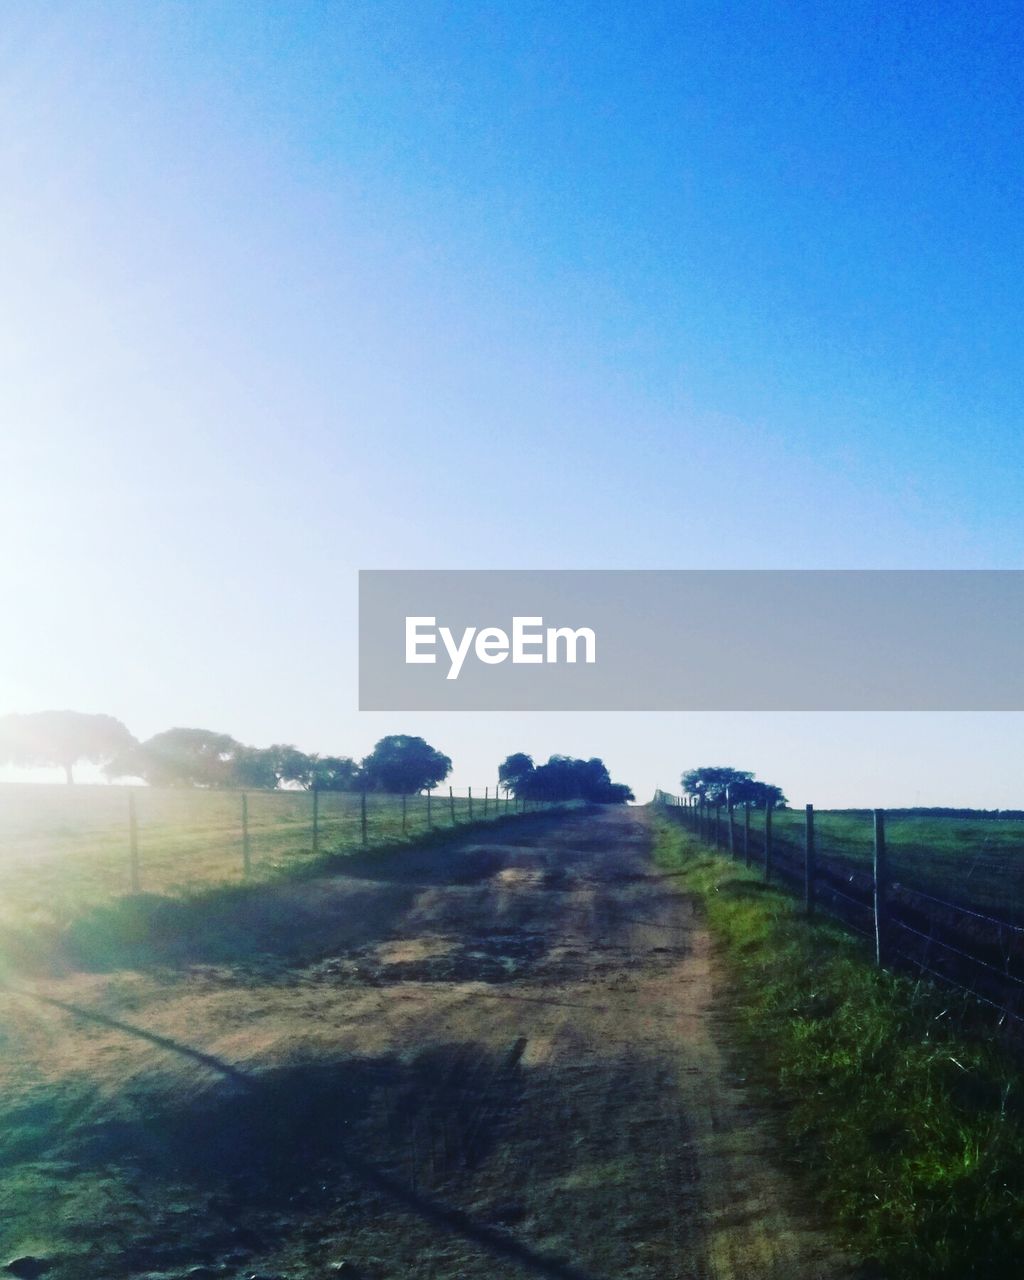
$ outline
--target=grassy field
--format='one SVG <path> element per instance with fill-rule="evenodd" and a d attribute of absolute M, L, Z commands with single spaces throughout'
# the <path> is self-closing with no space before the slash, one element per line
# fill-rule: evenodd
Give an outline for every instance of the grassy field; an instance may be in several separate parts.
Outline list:
<path fill-rule="evenodd" d="M 177 896 L 243 879 L 242 797 L 238 792 L 53 784 L 0 784 L 0 922 L 63 924 L 88 909 L 127 893 L 130 888 L 128 794 L 134 798 L 138 832 L 139 887 L 144 893 Z M 304 791 L 248 792 L 247 805 L 252 879 L 267 880 L 313 859 L 313 797 Z M 401 797 L 371 794 L 367 798 L 367 836 L 372 847 L 453 825 L 453 813 L 446 790 L 432 797 L 429 826 L 426 796 L 407 797 L 404 833 Z M 361 846 L 360 795 L 324 792 L 319 797 L 319 853 L 353 851 Z M 454 823 L 465 823 L 470 817 L 469 797 L 464 794 L 454 799 Z M 485 815 L 483 800 L 476 794 L 472 807 L 473 819 L 497 816 L 492 796 Z"/>
<path fill-rule="evenodd" d="M 885 821 L 891 876 L 911 887 L 1016 921 L 1024 920 L 1024 821 L 1017 819 L 942 817 L 917 816 L 894 810 Z M 842 860 L 869 869 L 872 855 L 872 815 L 870 811 L 819 811 L 815 812 L 816 845 L 820 856 Z M 802 809 L 775 811 L 772 824 L 774 847 L 796 859 L 802 859 L 805 815 Z M 761 852 L 763 835 L 763 813 L 751 814 L 751 844 L 756 856 Z M 737 840 L 742 840 L 742 814 L 736 814 Z M 723 841 L 727 826 L 722 818 Z"/>
<path fill-rule="evenodd" d="M 875 971 L 861 942 L 823 920 L 810 925 L 789 893 L 763 884 L 760 875 L 708 850 L 667 817 L 657 817 L 656 859 L 681 876 L 681 885 L 698 896 L 728 969 L 744 1049 L 736 1067 L 762 1088 L 766 1102 L 775 1107 L 787 1159 L 802 1170 L 809 1190 L 841 1229 L 854 1252 L 877 1262 L 888 1280 L 988 1280 L 1019 1275 L 1024 1226 L 1019 1207 L 1024 1190 L 1024 1108 L 1018 1062 L 985 1031 L 951 1015 L 946 997 L 907 979 Z"/>

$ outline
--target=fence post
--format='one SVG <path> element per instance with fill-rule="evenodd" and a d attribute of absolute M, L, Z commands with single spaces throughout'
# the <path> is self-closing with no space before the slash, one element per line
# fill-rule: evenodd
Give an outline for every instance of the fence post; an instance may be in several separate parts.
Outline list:
<path fill-rule="evenodd" d="M 735 858 L 735 838 L 733 808 L 733 802 L 728 788 L 727 787 L 726 796 L 727 815 L 728 825 L 728 844 L 730 856 Z"/>
<path fill-rule="evenodd" d="M 887 882 L 886 848 L 884 814 L 883 809 L 874 809 L 873 880 L 873 897 L 876 965 L 882 968 L 885 958 L 885 942 L 886 908 L 885 894 Z"/>
<path fill-rule="evenodd" d="M 714 806 L 714 842 L 716 851 L 720 850 L 722 845 L 721 834 L 721 807 L 719 803 Z"/>
<path fill-rule="evenodd" d="M 134 791 L 129 789 L 128 798 L 130 874 L 130 892 L 135 893 L 140 893 L 140 881 L 136 802 Z"/>
<path fill-rule="evenodd" d="M 814 814 L 813 805 L 807 804 L 805 810 L 805 855 L 804 878 L 804 901 L 805 911 L 808 916 L 813 915 L 815 902 L 815 857 Z"/>
<path fill-rule="evenodd" d="M 427 789 L 427 823 L 428 829 L 432 829 L 432 789 Z"/>
<path fill-rule="evenodd" d="M 251 852 L 248 819 L 248 800 L 247 795 L 244 791 L 241 796 L 242 847 L 243 857 L 243 873 L 245 878 L 249 878 L 251 871 Z"/>
<path fill-rule="evenodd" d="M 485 791 L 483 809 L 483 817 L 486 818 L 488 813 L 489 790 L 489 786 L 485 786 Z"/>
<path fill-rule="evenodd" d="M 456 825 L 456 815 L 454 798 L 452 786 L 449 786 L 449 803 L 451 823 L 453 827 Z"/>
<path fill-rule="evenodd" d="M 696 828 L 698 841 L 703 842 L 704 838 L 704 807 L 703 796 L 697 796 Z"/>
<path fill-rule="evenodd" d="M 403 792 L 401 796 L 402 831 L 403 835 L 407 835 L 407 798 L 405 793 Z"/>
<path fill-rule="evenodd" d="M 312 851 L 315 857 L 319 851 L 319 789 L 314 785 L 312 791 L 313 808 L 312 823 Z"/>
<path fill-rule="evenodd" d="M 367 792 L 364 786 L 360 792 L 360 811 L 361 833 L 361 843 L 364 848 L 368 847 L 367 806 Z"/>
<path fill-rule="evenodd" d="M 473 821 L 473 805 L 472 788 L 468 786 L 468 820 Z"/>
<path fill-rule="evenodd" d="M 744 805 L 744 830 L 743 843 L 744 863 L 747 868 L 751 866 L 750 845 L 750 804 L 748 800 Z"/>
<path fill-rule="evenodd" d="M 771 876 L 772 834 L 771 826 L 772 810 L 772 803 L 769 798 L 765 803 L 764 855 L 764 882 L 769 883 Z"/>

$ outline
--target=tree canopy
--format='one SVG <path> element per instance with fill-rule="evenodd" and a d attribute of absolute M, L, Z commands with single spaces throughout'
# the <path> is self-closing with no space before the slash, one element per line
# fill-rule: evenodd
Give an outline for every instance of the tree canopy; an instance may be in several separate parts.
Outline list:
<path fill-rule="evenodd" d="M 339 792 L 354 791 L 361 789 L 362 775 L 360 767 L 351 757 L 316 756 L 311 758 L 311 786 L 318 790 Z"/>
<path fill-rule="evenodd" d="M 421 737 L 399 734 L 386 737 L 377 742 L 372 753 L 363 759 L 361 766 L 365 785 L 370 789 L 389 792 L 410 794 L 437 786 L 451 772 L 452 760 L 431 746 Z"/>
<path fill-rule="evenodd" d="M 86 713 L 68 710 L 55 710 L 24 714 L 10 714 L 0 717 L 0 762 L 26 768 L 58 766 L 64 769 L 67 783 L 73 783 L 73 768 L 80 760 L 103 765 L 132 746 L 135 740 L 123 723 L 110 715 Z"/>
<path fill-rule="evenodd" d="M 517 795 L 525 780 L 533 773 L 535 766 L 531 756 L 521 751 L 508 756 L 499 767 L 498 774 L 499 785 L 505 790 L 507 794 Z"/>
<path fill-rule="evenodd" d="M 499 779 L 504 787 L 518 798 L 549 801 L 580 799 L 594 803 L 625 803 L 635 798 L 631 789 L 623 783 L 613 783 L 605 763 L 599 757 L 586 760 L 553 754 L 545 764 L 534 766 L 532 758 L 524 753 L 514 753 L 499 766 Z"/>
<path fill-rule="evenodd" d="M 106 770 L 110 777 L 140 777 L 152 786 L 193 786 L 213 788 L 237 785 L 237 766 L 254 776 L 266 776 L 266 766 L 255 758 L 259 753 L 242 745 L 229 735 L 203 729 L 177 727 L 158 733 L 144 742 L 135 744 L 109 763 Z M 252 786 L 264 785 L 259 782 L 249 782 Z"/>
<path fill-rule="evenodd" d="M 769 801 L 773 807 L 784 807 L 788 802 L 781 788 L 755 779 L 754 773 L 725 766 L 703 766 L 685 771 L 680 780 L 685 794 L 700 798 L 713 807 L 720 807 L 730 801 L 735 804 L 747 803 L 762 807 Z"/>

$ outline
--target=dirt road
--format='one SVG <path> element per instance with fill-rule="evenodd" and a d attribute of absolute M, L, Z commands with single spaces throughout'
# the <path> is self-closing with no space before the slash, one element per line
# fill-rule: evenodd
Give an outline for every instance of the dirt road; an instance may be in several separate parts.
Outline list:
<path fill-rule="evenodd" d="M 132 972 L 71 972 L 0 1000 L 8 1088 L 60 1090 L 76 1099 L 62 1138 L 32 1161 L 48 1223 L 29 1239 L 23 1213 L 8 1249 L 45 1253 L 56 1260 L 53 1276 L 206 1273 L 298 1277 L 329 1275 L 440 1280 L 535 1276 L 597 1280 L 692 1277 L 831 1280 L 848 1273 L 796 1206 L 791 1188 L 772 1160 L 772 1138 L 727 1063 L 722 1016 L 729 995 L 717 982 L 706 933 L 677 881 L 656 871 L 643 811 L 606 810 L 555 819 L 528 819 L 472 842 L 353 863 L 344 876 L 260 891 L 231 923 L 233 954 L 223 954 L 223 929 L 213 926 Z"/>

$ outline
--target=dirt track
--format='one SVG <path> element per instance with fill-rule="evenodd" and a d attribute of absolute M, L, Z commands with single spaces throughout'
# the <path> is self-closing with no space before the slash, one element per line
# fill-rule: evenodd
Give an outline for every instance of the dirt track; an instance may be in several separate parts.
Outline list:
<path fill-rule="evenodd" d="M 721 1013 L 728 994 L 717 987 L 706 934 L 678 883 L 652 867 L 645 816 L 641 811 L 605 810 L 556 820 L 524 820 L 487 839 L 353 864 L 348 875 L 262 892 L 248 907 L 243 925 L 258 950 L 232 962 L 213 962 L 200 941 L 145 972 L 73 974 L 35 986 L 34 995 L 2 997 L 8 1059 L 87 1083 L 90 1100 L 66 1138 L 37 1167 L 93 1167 L 113 1189 L 100 1231 L 75 1220 L 74 1196 L 59 1201 L 61 1239 L 49 1250 L 66 1261 L 52 1275 L 182 1274 L 198 1263 L 228 1275 L 318 1276 L 345 1259 L 353 1276 L 431 1280 L 532 1275 L 597 1280 L 691 1277 L 804 1280 L 845 1276 L 848 1272 L 795 1206 L 792 1189 L 772 1161 L 769 1132 L 727 1064 Z"/>

